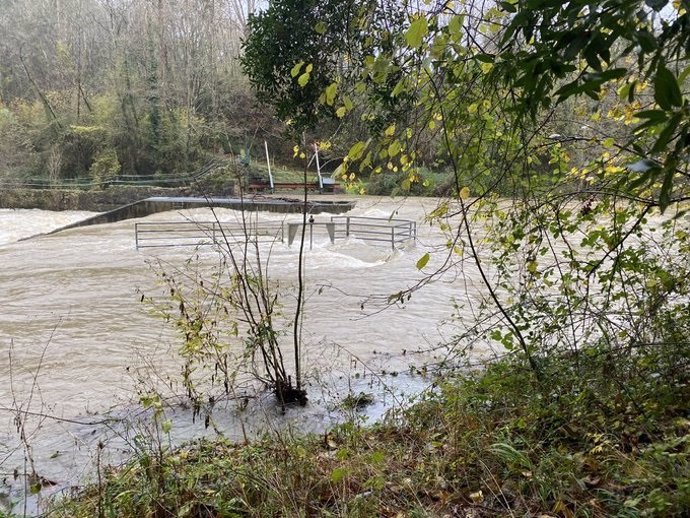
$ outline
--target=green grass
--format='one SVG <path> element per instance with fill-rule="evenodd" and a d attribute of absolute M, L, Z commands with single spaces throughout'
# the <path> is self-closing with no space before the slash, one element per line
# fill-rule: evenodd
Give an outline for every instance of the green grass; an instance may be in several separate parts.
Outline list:
<path fill-rule="evenodd" d="M 196 442 L 160 457 L 152 454 L 139 457 L 123 469 L 107 471 L 103 485 L 88 487 L 79 498 L 57 505 L 50 516 L 69 517 L 113 516 L 124 517 L 202 517 L 329 516 L 338 517 L 533 516 L 594 517 L 617 516 L 685 516 L 690 506 L 690 445 L 688 345 L 677 345 L 655 350 L 617 353 L 593 348 L 579 354 L 541 359 L 538 375 L 518 359 L 506 359 L 478 371 L 441 380 L 438 391 L 386 423 L 368 428 L 349 423 L 320 436 L 275 435 L 243 446 L 221 440 Z"/>

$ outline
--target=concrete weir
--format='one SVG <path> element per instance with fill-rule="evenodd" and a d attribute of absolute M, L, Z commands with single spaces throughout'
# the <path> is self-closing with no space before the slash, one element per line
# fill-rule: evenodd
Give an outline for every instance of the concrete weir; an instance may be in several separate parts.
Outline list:
<path fill-rule="evenodd" d="M 260 211 L 283 213 L 301 213 L 303 208 L 303 201 L 295 199 L 275 198 L 262 196 L 240 197 L 150 197 L 86 219 L 66 226 L 51 232 L 53 233 L 72 228 L 91 225 L 110 223 L 128 219 L 144 217 L 153 213 L 203 207 L 223 207 L 237 210 Z M 341 214 L 349 211 L 354 208 L 355 201 L 308 201 L 308 213 L 313 214 L 322 213 Z"/>

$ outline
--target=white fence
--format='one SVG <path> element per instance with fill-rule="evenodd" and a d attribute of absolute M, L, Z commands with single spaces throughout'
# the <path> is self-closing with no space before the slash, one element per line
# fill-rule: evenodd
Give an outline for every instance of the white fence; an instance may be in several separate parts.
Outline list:
<path fill-rule="evenodd" d="M 331 221 L 336 224 L 335 231 L 335 239 L 352 236 L 365 241 L 383 242 L 390 243 L 392 250 L 410 240 L 416 240 L 417 232 L 417 226 L 416 221 L 400 219 L 378 218 L 358 216 L 332 216 Z"/>
<path fill-rule="evenodd" d="M 280 222 L 258 224 L 254 221 L 248 221 L 246 227 L 238 223 L 229 223 L 214 221 L 199 222 L 195 221 L 182 221 L 178 222 L 135 222 L 135 240 L 136 248 L 190 246 L 194 247 L 199 246 L 219 244 L 230 242 L 244 241 L 248 238 L 263 238 L 284 241 L 284 227 Z"/>
<path fill-rule="evenodd" d="M 302 222 L 291 222 L 284 224 L 280 222 L 261 222 L 247 219 L 246 227 L 239 223 L 227 223 L 215 221 L 145 222 L 135 223 L 135 241 L 137 249 L 155 247 L 198 246 L 220 244 L 227 242 L 242 242 L 249 238 L 285 241 L 286 236 L 285 227 L 289 228 L 290 244 Z M 329 223 L 315 222 L 309 227 L 311 237 L 312 226 L 323 226 L 327 228 L 329 236 L 332 242 L 352 236 L 367 242 L 387 243 L 394 249 L 417 237 L 417 225 L 415 221 L 399 219 L 377 218 L 358 216 L 333 216 Z"/>

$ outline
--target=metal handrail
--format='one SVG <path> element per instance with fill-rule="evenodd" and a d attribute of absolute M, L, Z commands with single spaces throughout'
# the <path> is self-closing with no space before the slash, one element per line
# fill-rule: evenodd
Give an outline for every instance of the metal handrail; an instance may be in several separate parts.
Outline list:
<path fill-rule="evenodd" d="M 417 228 L 416 221 L 393 218 L 386 218 L 359 216 L 332 216 L 331 221 L 340 225 L 344 224 L 345 228 L 340 227 L 336 227 L 336 234 L 344 234 L 346 238 L 352 234 L 357 236 L 361 239 L 367 241 L 381 241 L 390 242 L 392 249 L 395 249 L 397 244 L 410 240 L 416 240 L 417 234 Z"/>
<path fill-rule="evenodd" d="M 240 235 L 244 238 L 251 236 L 267 236 L 284 241 L 284 232 L 282 223 L 258 225 L 252 222 L 245 225 L 211 221 L 198 222 L 194 221 L 184 221 L 182 222 L 135 222 L 135 245 L 137 249 L 151 247 L 192 246 L 212 245 L 221 243 L 228 237 L 234 237 Z M 196 241 L 188 242 L 189 238 L 197 237 Z M 185 238 L 184 242 L 178 241 Z"/>
<path fill-rule="evenodd" d="M 285 225 L 281 222 L 261 222 L 247 219 L 246 225 L 212 221 L 187 221 L 139 222 L 135 223 L 135 248 L 183 246 L 197 246 L 222 243 L 226 237 L 242 236 L 243 240 L 251 236 L 268 236 L 285 242 Z M 312 223 L 310 230 L 315 225 L 326 225 L 332 242 L 337 238 L 347 237 L 354 235 L 365 241 L 390 243 L 392 249 L 410 240 L 417 241 L 417 222 L 412 220 L 393 219 L 358 216 L 332 216 L 329 223 Z M 296 226 L 302 225 L 300 223 L 288 223 L 293 235 Z M 188 241 L 197 238 L 193 243 Z"/>

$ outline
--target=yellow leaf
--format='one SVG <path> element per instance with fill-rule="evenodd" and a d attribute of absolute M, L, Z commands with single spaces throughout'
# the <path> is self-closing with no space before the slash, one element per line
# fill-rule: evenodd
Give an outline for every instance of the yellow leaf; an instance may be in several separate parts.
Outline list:
<path fill-rule="evenodd" d="M 398 155 L 400 152 L 402 147 L 400 141 L 396 140 L 389 145 L 388 149 L 388 153 L 390 157 L 394 157 Z"/>
<path fill-rule="evenodd" d="M 291 77 L 296 77 L 299 73 L 301 69 L 301 68 L 304 64 L 304 61 L 301 61 L 296 64 L 295 64 L 291 70 Z"/>
<path fill-rule="evenodd" d="M 472 493 L 471 492 L 469 496 L 473 503 L 477 504 L 483 502 L 484 500 L 483 492 L 481 490 Z"/>
<path fill-rule="evenodd" d="M 325 89 L 324 95 L 325 101 L 327 105 L 332 106 L 335 100 L 336 95 L 338 86 L 338 83 L 334 82 Z"/>
<path fill-rule="evenodd" d="M 310 77 L 310 73 L 308 72 L 304 72 L 306 73 L 301 74 L 298 79 L 298 83 L 301 87 L 305 87 L 309 81 Z"/>
<path fill-rule="evenodd" d="M 359 141 L 353 145 L 348 153 L 348 157 L 352 160 L 357 160 L 361 158 L 367 146 L 366 142 Z"/>
<path fill-rule="evenodd" d="M 418 260 L 416 264 L 416 268 L 419 270 L 423 269 L 427 264 L 428 263 L 430 258 L 430 254 L 427 252 Z"/>
<path fill-rule="evenodd" d="M 468 187 L 463 187 L 460 192 L 459 195 L 462 200 L 466 200 L 468 199 L 470 195 L 470 191 Z"/>

